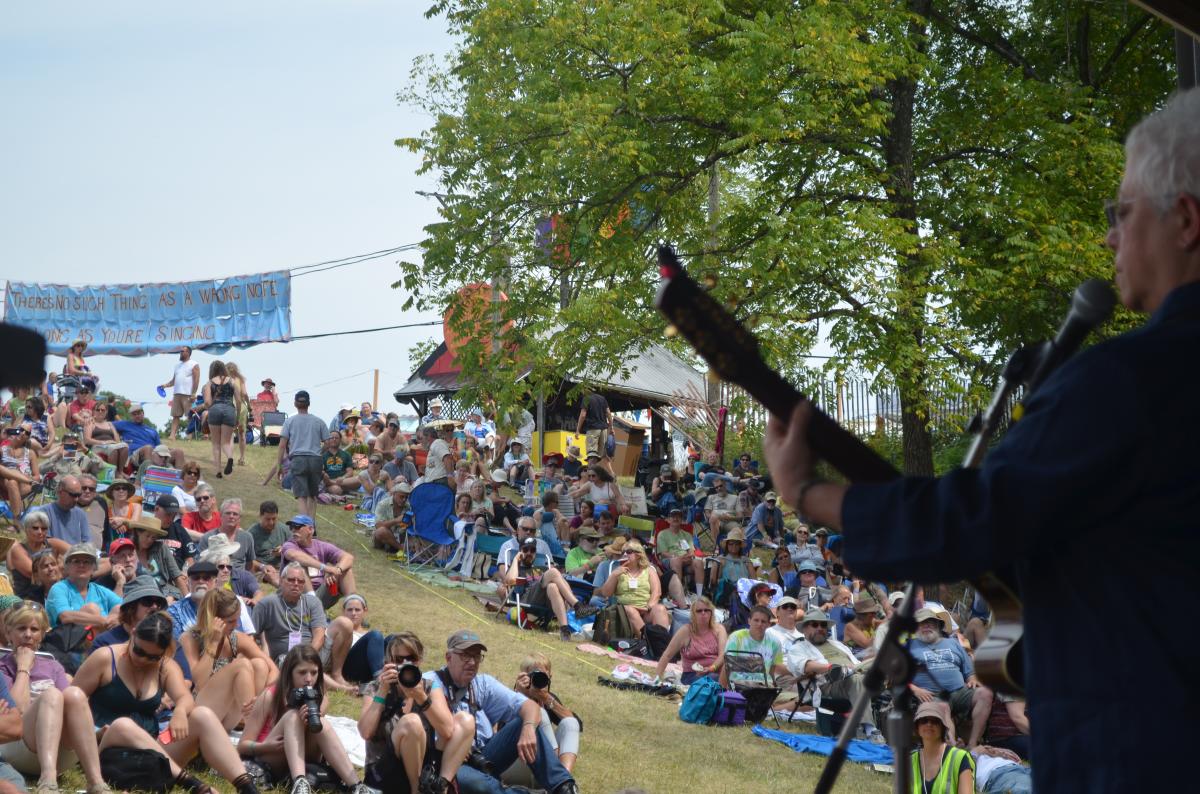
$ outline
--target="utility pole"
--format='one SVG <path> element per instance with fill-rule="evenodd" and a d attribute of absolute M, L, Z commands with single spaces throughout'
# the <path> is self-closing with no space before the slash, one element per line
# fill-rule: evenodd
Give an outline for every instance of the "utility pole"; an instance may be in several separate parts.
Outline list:
<path fill-rule="evenodd" d="M 379 407 L 378 397 L 379 391 L 379 376 L 380 372 L 377 367 L 374 371 L 374 381 L 373 394 L 372 409 L 378 411 Z"/>

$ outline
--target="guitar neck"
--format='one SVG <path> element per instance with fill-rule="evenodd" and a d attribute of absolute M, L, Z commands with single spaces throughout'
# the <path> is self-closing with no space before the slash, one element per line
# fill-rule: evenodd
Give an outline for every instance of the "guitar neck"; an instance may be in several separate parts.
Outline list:
<path fill-rule="evenodd" d="M 749 331 L 684 272 L 677 261 L 663 265 L 664 277 L 655 300 L 656 305 L 721 378 L 740 386 L 778 418 L 787 419 L 805 396 L 765 364 L 759 352 L 757 342 Z M 838 425 L 836 421 L 815 407 L 808 432 L 810 446 L 822 458 L 852 482 L 884 482 L 901 476 L 896 469 L 855 436 Z"/>

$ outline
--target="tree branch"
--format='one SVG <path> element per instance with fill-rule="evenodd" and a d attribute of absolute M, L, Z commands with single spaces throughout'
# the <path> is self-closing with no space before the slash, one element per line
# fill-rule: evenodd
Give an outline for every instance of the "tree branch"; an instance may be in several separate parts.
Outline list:
<path fill-rule="evenodd" d="M 1098 90 L 1108 79 L 1117 62 L 1140 33 L 1148 28 L 1152 18 L 1149 14 L 1144 14 L 1130 25 L 1114 46 L 1113 50 L 1100 69 L 1094 85 Z"/>
<path fill-rule="evenodd" d="M 928 13 L 930 18 L 938 22 L 967 40 L 992 52 L 1012 65 L 1021 69 L 1025 78 L 1045 82 L 1034 67 L 1016 48 L 1007 38 L 998 33 L 994 33 L 994 38 L 989 38 L 978 32 L 967 28 L 952 20 L 931 6 Z"/>

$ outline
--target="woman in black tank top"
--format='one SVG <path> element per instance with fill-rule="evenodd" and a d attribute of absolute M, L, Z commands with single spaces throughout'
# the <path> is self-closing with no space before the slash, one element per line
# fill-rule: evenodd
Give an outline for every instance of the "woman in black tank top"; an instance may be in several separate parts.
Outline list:
<path fill-rule="evenodd" d="M 210 709 L 196 706 L 181 670 L 171 656 L 174 650 L 173 621 L 164 613 L 152 613 L 135 627 L 129 642 L 101 649 L 87 657 L 72 682 L 89 697 L 96 726 L 104 726 L 99 745 L 102 761 L 106 748 L 134 748 L 158 752 L 167 757 L 176 785 L 196 794 L 217 794 L 216 790 L 184 770 L 198 751 L 215 771 L 233 784 L 239 794 L 257 794 L 257 788 L 248 774 L 219 719 Z M 156 714 L 165 691 L 176 705 L 168 729 L 159 734 Z"/>
<path fill-rule="evenodd" d="M 210 365 L 209 380 L 203 388 L 204 407 L 206 411 L 205 420 L 208 424 L 212 445 L 213 463 L 217 479 L 229 474 L 233 471 L 232 445 L 233 433 L 237 424 L 238 408 L 246 398 L 237 380 L 229 376 L 225 364 L 220 361 L 215 361 Z M 222 460 L 226 461 L 222 470 Z"/>

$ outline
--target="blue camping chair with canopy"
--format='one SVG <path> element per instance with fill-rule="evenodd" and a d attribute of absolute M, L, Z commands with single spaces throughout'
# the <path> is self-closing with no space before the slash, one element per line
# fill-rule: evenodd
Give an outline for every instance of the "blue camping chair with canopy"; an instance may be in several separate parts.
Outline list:
<path fill-rule="evenodd" d="M 453 510 L 455 494 L 449 487 L 438 483 L 423 483 L 414 488 L 409 498 L 413 516 L 413 525 L 405 535 L 405 552 L 408 567 L 438 566 L 448 557 L 456 544 L 456 540 L 452 530 L 454 518 Z"/>

